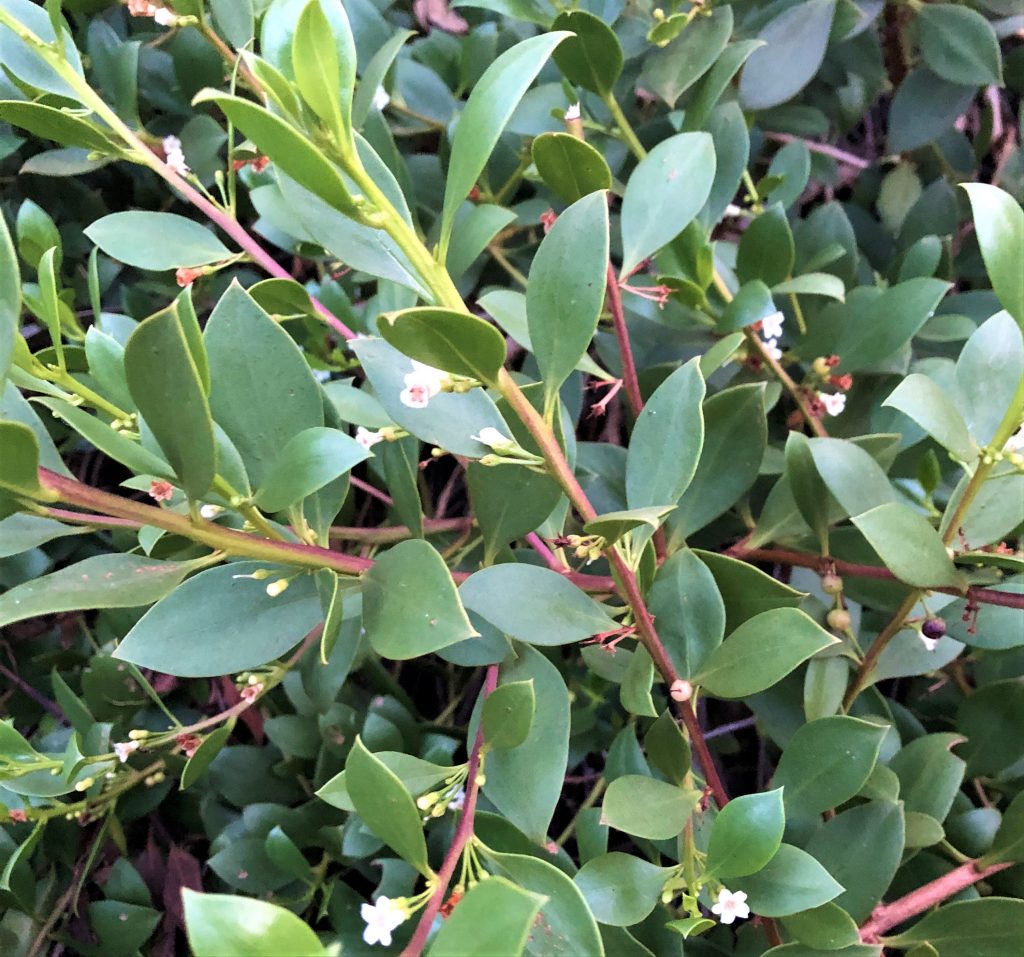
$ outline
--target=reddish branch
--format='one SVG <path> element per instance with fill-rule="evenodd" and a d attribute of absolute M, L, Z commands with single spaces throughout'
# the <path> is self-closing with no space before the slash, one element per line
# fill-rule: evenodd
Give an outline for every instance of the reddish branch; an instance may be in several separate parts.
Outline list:
<path fill-rule="evenodd" d="M 469 757 L 467 773 L 465 802 L 452 843 L 447 852 L 437 876 L 437 886 L 422 913 L 413 935 L 408 944 L 402 952 L 401 957 L 420 957 L 435 919 L 442 905 L 446 891 L 466 846 L 473 836 L 473 827 L 479 788 L 478 782 L 484 733 L 480 724 Z M 487 668 L 484 686 L 481 692 L 481 702 L 496 689 L 498 681 L 498 666 L 492 665 Z"/>
<path fill-rule="evenodd" d="M 643 407 L 643 403 L 626 323 L 620 288 L 612 264 L 609 262 L 607 269 L 607 298 L 622 364 L 622 377 L 626 397 L 634 418 L 638 416 Z"/>
<path fill-rule="evenodd" d="M 888 568 L 851 562 L 783 549 L 748 549 L 740 543 L 726 550 L 725 554 L 749 562 L 761 561 L 793 566 L 811 568 L 822 574 L 833 569 L 837 575 L 895 581 L 900 581 Z M 1024 595 L 1010 592 L 1004 592 L 989 588 L 970 587 L 966 596 L 975 602 L 1020 609 L 1024 609 Z M 963 597 L 963 593 L 954 587 L 936 586 L 924 590 L 944 593 Z"/>
<path fill-rule="evenodd" d="M 977 861 L 970 861 L 889 904 L 876 907 L 870 918 L 860 929 L 860 938 L 863 943 L 878 944 L 881 936 L 890 929 L 944 901 L 970 886 L 1012 866 L 1014 862 L 1003 862 L 980 868 Z"/>

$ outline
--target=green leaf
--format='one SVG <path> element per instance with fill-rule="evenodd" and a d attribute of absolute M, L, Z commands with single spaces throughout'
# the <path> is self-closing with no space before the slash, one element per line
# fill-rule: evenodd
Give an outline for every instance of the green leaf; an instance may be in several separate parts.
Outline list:
<path fill-rule="evenodd" d="M 1019 863 L 1024 861 L 1024 793 L 1018 793 L 1004 812 L 990 849 L 979 862 L 979 869 L 998 863 L 1011 861 Z"/>
<path fill-rule="evenodd" d="M 731 6 L 724 6 L 708 11 L 708 15 L 700 15 L 687 22 L 681 33 L 666 45 L 656 40 L 661 49 L 648 53 L 644 59 L 641 83 L 664 100 L 670 109 L 674 108 L 680 96 L 717 63 L 732 33 L 733 27 L 733 12 Z M 687 104 L 687 119 L 691 107 Z M 689 129 L 699 128 L 699 123 Z"/>
<path fill-rule="evenodd" d="M 741 283 L 758 278 L 770 287 L 787 280 L 792 270 L 795 260 L 795 249 L 793 237 L 784 209 L 779 202 L 768 207 L 744 230 L 739 243 L 736 262 L 736 274 Z"/>
<path fill-rule="evenodd" d="M 690 770 L 691 752 L 688 743 L 670 710 L 666 709 L 651 725 L 644 738 L 644 746 L 647 757 L 651 764 L 660 771 L 674 784 L 681 786 Z"/>
<path fill-rule="evenodd" d="M 190 947 L 195 957 L 279 957 L 285 953 L 293 957 L 326 957 L 327 953 L 312 930 L 300 917 L 283 907 L 263 901 L 231 894 L 207 894 L 184 888 L 182 894 L 186 930 Z"/>
<path fill-rule="evenodd" d="M 631 854 L 613 852 L 593 859 L 585 863 L 574 879 L 596 919 L 602 924 L 618 927 L 627 927 L 638 923 L 646 918 L 659 902 L 663 885 L 675 869 L 659 867 Z"/>
<path fill-rule="evenodd" d="M 626 498 L 629 508 L 633 509 L 676 502 L 687 488 L 696 470 L 703 444 L 704 430 L 702 403 L 705 393 L 705 385 L 695 358 L 673 372 L 658 388 L 646 403 L 634 427 L 629 446 L 626 470 Z M 672 449 L 672 455 L 665 455 L 666 449 Z"/>
<path fill-rule="evenodd" d="M 1024 327 L 1024 278 L 1019 267 L 1024 246 L 1024 210 L 1012 196 L 997 187 L 985 184 L 962 184 L 970 199 L 978 241 L 993 289 L 1005 309 Z"/>
<path fill-rule="evenodd" d="M 147 270 L 169 270 L 184 267 L 196 267 L 225 260 L 232 255 L 211 230 L 195 221 L 176 214 L 135 210 L 110 214 L 97 220 L 85 229 L 86 236 L 108 255 L 126 264 Z"/>
<path fill-rule="evenodd" d="M 532 262 L 526 294 L 527 315 L 530 338 L 544 384 L 545 409 L 553 408 L 561 388 L 591 344 L 604 303 L 609 250 L 607 193 L 601 191 L 585 196 L 561 214 L 541 244 Z"/>
<path fill-rule="evenodd" d="M 904 379 L 882 404 L 887 407 L 894 407 L 911 418 L 939 443 L 963 462 L 970 463 L 978 456 L 978 449 L 971 436 L 960 412 L 937 382 L 925 375 L 914 373 Z"/>
<path fill-rule="evenodd" d="M 722 642 L 725 631 L 725 606 L 713 575 L 706 565 L 689 549 L 681 549 L 670 556 L 658 570 L 650 590 L 649 605 L 658 625 L 658 632 L 673 665 L 682 677 L 691 678 L 700 670 L 709 657 Z"/>
<path fill-rule="evenodd" d="M 775 284 L 772 288 L 772 292 L 776 294 L 795 294 L 818 295 L 837 300 L 841 302 L 845 300 L 845 287 L 841 279 L 828 273 L 814 272 L 809 272 Z"/>
<path fill-rule="evenodd" d="M 188 496 L 193 500 L 199 499 L 208 491 L 216 473 L 216 448 L 209 404 L 180 321 L 173 306 L 146 319 L 133 332 L 125 347 L 125 370 L 128 387 L 137 406 Z"/>
<path fill-rule="evenodd" d="M 181 773 L 179 789 L 186 790 L 204 776 L 213 760 L 220 752 L 233 732 L 235 722 L 233 718 L 229 720 L 209 733 L 187 761 Z"/>
<path fill-rule="evenodd" d="M 609 95 L 622 71 L 624 59 L 622 47 L 610 26 L 597 16 L 585 10 L 573 10 L 558 14 L 550 29 L 566 31 L 572 34 L 560 45 L 553 55 L 556 65 L 571 84 L 602 95 Z"/>
<path fill-rule="evenodd" d="M 709 839 L 706 864 L 707 872 L 721 879 L 741 877 L 760 871 L 773 858 L 780 847 L 785 823 L 782 788 L 770 792 L 741 796 L 730 801 L 715 818 Z"/>
<path fill-rule="evenodd" d="M 624 775 L 611 782 L 603 799 L 601 822 L 628 834 L 653 840 L 669 840 L 680 834 L 700 800 L 700 792 L 681 788 L 643 775 Z"/>
<path fill-rule="evenodd" d="M 0 421 L 0 488 L 18 494 L 36 498 L 45 497 L 38 478 L 40 452 L 38 440 L 30 427 L 20 422 Z"/>
<path fill-rule="evenodd" d="M 267 594 L 266 582 L 294 573 L 293 569 L 256 562 L 238 562 L 200 572 L 150 609 L 127 634 L 113 656 L 143 667 L 182 677 L 204 677 L 234 673 L 262 665 L 287 652 L 323 619 L 313 577 L 304 573 L 292 580 L 288 588 L 275 598 Z M 248 576 L 259 570 L 270 572 L 265 579 L 255 580 Z M 203 636 L 201 640 L 183 640 L 183 635 Z"/>
<path fill-rule="evenodd" d="M 488 753 L 483 793 L 507 819 L 536 843 L 545 844 L 552 817 L 560 799 L 568 760 L 570 713 L 569 693 L 559 671 L 538 651 L 528 645 L 515 645 L 519 658 L 501 666 L 500 681 L 504 683 L 532 680 L 536 702 L 535 716 L 527 739 L 517 747 Z"/>
<path fill-rule="evenodd" d="M 741 330 L 761 320 L 776 311 L 770 288 L 758 278 L 743 284 L 722 312 L 718 320 L 718 326 L 721 331 Z"/>
<path fill-rule="evenodd" d="M 610 544 L 615 543 L 629 532 L 644 525 L 655 530 L 662 524 L 663 518 L 673 510 L 676 506 L 651 506 L 651 507 L 618 511 L 602 514 L 584 524 L 584 534 L 589 535 L 599 535 Z"/>
<path fill-rule="evenodd" d="M 991 317 L 974 331 L 964 345 L 956 364 L 956 382 L 960 396 L 958 406 L 975 441 L 982 445 L 990 443 L 994 438 L 1005 410 L 1010 406 L 1019 381 L 1024 375 L 1024 335 L 1008 311 L 1002 311 Z"/>
<path fill-rule="evenodd" d="M 885 944 L 903 948 L 919 943 L 930 943 L 942 957 L 982 957 L 986 955 L 1009 955 L 1017 949 L 1024 930 L 1024 901 L 1005 897 L 990 897 L 947 903 L 926 915 L 908 931 L 885 939 Z"/>
<path fill-rule="evenodd" d="M 906 505 L 894 502 L 882 505 L 853 517 L 852 521 L 896 578 L 908 584 L 921 587 L 936 586 L 961 587 L 962 577 L 953 564 L 938 534 L 926 518 Z"/>
<path fill-rule="evenodd" d="M 746 63 L 739 87 L 741 104 L 747 110 L 762 110 L 782 104 L 800 92 L 818 71 L 823 61 L 835 11 L 835 0 L 808 0 L 786 8 L 763 27 L 757 37 L 766 44 L 754 52 Z"/>
<path fill-rule="evenodd" d="M 220 31 L 234 48 L 241 50 L 247 47 L 254 37 L 254 19 L 253 0 L 211 0 L 211 10 L 217 26 Z"/>
<path fill-rule="evenodd" d="M 787 436 L 784 453 L 785 470 L 784 477 L 788 482 L 797 508 L 806 523 L 815 533 L 822 555 L 829 554 L 829 530 L 830 520 L 827 488 L 816 466 L 809 439 L 800 432 L 792 431 Z"/>
<path fill-rule="evenodd" d="M 873 801 L 845 810 L 824 823 L 805 844 L 805 850 L 819 861 L 846 890 L 834 900 L 835 904 L 847 911 L 857 924 L 864 921 L 888 889 L 900 863 L 904 847 L 904 825 L 902 808 L 899 804 L 880 801 Z"/>
<path fill-rule="evenodd" d="M 788 742 L 772 779 L 774 786 L 784 788 L 784 801 L 787 814 L 794 816 L 807 816 L 817 814 L 842 804 L 860 791 L 874 767 L 887 728 L 861 719 L 838 715 L 808 722 L 800 727 Z"/>
<path fill-rule="evenodd" d="M 837 643 L 837 639 L 819 626 L 803 612 L 792 608 L 778 608 L 762 613 L 744 622 L 713 651 L 693 680 L 713 696 L 724 698 L 743 698 L 772 686 L 817 652 Z"/>
<path fill-rule="evenodd" d="M 204 90 L 194 98 L 194 103 L 214 102 L 243 134 L 253 141 L 259 151 L 268 157 L 277 168 L 332 207 L 346 215 L 358 218 L 359 210 L 342 177 L 339 169 L 320 152 L 305 135 L 290 125 L 283 119 L 251 101 L 212 90 Z"/>
<path fill-rule="evenodd" d="M 374 757 L 398 778 L 409 793 L 413 795 L 420 795 L 430 791 L 452 774 L 455 768 L 435 764 L 402 752 L 388 751 L 375 752 Z M 355 811 L 355 806 L 349 793 L 347 782 L 347 772 L 343 770 L 334 776 L 316 792 L 318 797 L 335 807 L 348 812 Z"/>
<path fill-rule="evenodd" d="M 383 338 L 396 349 L 413 359 L 453 374 L 475 378 L 494 386 L 505 359 L 505 342 L 500 332 L 490 323 L 469 314 L 436 307 L 417 307 L 382 316 L 378 324 L 378 329 Z"/>
<path fill-rule="evenodd" d="M 721 594 L 726 612 L 725 632 L 729 633 L 751 618 L 771 609 L 796 607 L 805 596 L 750 564 L 721 554 L 695 549 L 694 553 L 710 570 Z"/>
<path fill-rule="evenodd" d="M 278 459 L 280 452 L 292 438 L 307 429 L 324 425 L 322 393 L 297 345 L 237 284 L 232 284 L 221 298 L 207 322 L 204 337 L 212 383 L 210 405 L 214 418 L 237 448 L 253 486 L 260 487 Z"/>
<path fill-rule="evenodd" d="M 1014 764 L 1024 756 L 1024 741 L 1016 731 L 1024 720 L 1024 679 L 1015 678 L 993 682 L 982 686 L 961 702 L 956 717 L 956 729 L 968 738 L 962 749 L 967 761 L 966 775 L 972 778 L 981 775 L 995 775 Z"/>
<path fill-rule="evenodd" d="M 483 953 L 506 953 L 518 955 L 522 953 L 536 916 L 547 901 L 546 897 L 521 889 L 501 876 L 492 876 L 473 887 L 459 903 L 441 927 L 427 952 L 427 957 L 471 957 Z"/>
<path fill-rule="evenodd" d="M 602 154 L 588 143 L 568 133 L 548 132 L 534 138 L 531 148 L 533 160 L 539 176 L 564 203 L 571 204 L 592 193 L 610 189 L 612 184 L 611 172 Z"/>
<path fill-rule="evenodd" d="M 399 778 L 366 748 L 358 735 L 346 761 L 346 782 L 348 793 L 357 812 L 372 832 L 424 876 L 429 878 L 433 873 L 429 865 L 421 818 L 412 797 Z"/>
<path fill-rule="evenodd" d="M 536 708 L 536 699 L 532 679 L 499 685 L 485 700 L 482 715 L 482 725 L 485 745 L 490 749 L 503 750 L 517 747 L 525 742 L 530 733 Z"/>
<path fill-rule="evenodd" d="M 256 505 L 269 512 L 279 512 L 306 498 L 340 476 L 350 471 L 355 465 L 369 457 L 369 451 L 345 433 L 335 429 L 315 427 L 299 433 L 286 444 L 268 473 L 255 498 Z"/>
<path fill-rule="evenodd" d="M 564 577 L 549 569 L 522 563 L 508 563 L 485 568 L 472 574 L 460 587 L 460 595 L 464 604 L 506 634 L 534 645 L 551 646 L 573 643 L 599 633 L 614 629 L 616 625 L 602 607 Z"/>
<path fill-rule="evenodd" d="M 836 882 L 815 858 L 798 848 L 788 844 L 781 844 L 771 860 L 757 872 L 745 877 L 734 877 L 729 881 L 730 890 L 747 892 L 750 908 L 761 917 L 782 917 L 824 905 L 842 893 L 844 888 Z"/>
<path fill-rule="evenodd" d="M 977 87 L 950 83 L 922 65 L 912 71 L 904 78 L 891 102 L 888 123 L 889 132 L 887 150 L 891 153 L 907 152 L 932 143 L 951 130 L 956 120 L 977 94 Z"/>
<path fill-rule="evenodd" d="M 499 853 L 486 848 L 480 850 L 487 862 L 499 876 L 507 877 L 522 888 L 548 898 L 537 918 L 546 932 L 528 939 L 524 953 L 530 957 L 576 957 L 580 953 L 600 957 L 604 957 L 605 950 L 595 920 L 578 888 L 564 872 L 546 861 L 524 854 Z"/>
<path fill-rule="evenodd" d="M 713 66 L 696 84 L 687 106 L 683 127 L 684 131 L 694 131 L 702 129 L 725 91 L 729 88 L 736 74 L 755 50 L 765 45 L 764 41 L 753 39 L 739 41 L 728 45 L 717 58 Z"/>
<path fill-rule="evenodd" d="M 969 86 L 1002 85 L 1002 66 L 998 40 L 991 24 L 978 12 L 967 7 L 940 3 L 922 6 L 916 14 L 921 54 L 928 67 L 936 74 L 950 82 Z"/>
<path fill-rule="evenodd" d="M 163 561 L 127 554 L 111 554 L 94 556 L 47 575 L 24 582 L 0 595 L 0 627 L 33 617 L 63 612 L 107 608 L 130 608 L 152 604 L 172 592 L 195 567 L 195 563 Z"/>
<path fill-rule="evenodd" d="M 352 124 L 357 130 L 362 128 L 373 105 L 373 98 L 405 43 L 416 34 L 413 30 L 403 29 L 398 31 L 376 51 L 370 60 L 361 71 L 359 83 L 356 88 L 352 105 Z"/>
<path fill-rule="evenodd" d="M 879 464 L 865 448 L 851 441 L 831 438 L 815 438 L 810 440 L 809 445 L 814 466 L 820 478 L 846 515 L 861 513 L 877 505 L 897 501 L 889 479 Z M 836 521 L 835 507 L 830 502 L 829 517 L 831 521 Z"/>
<path fill-rule="evenodd" d="M 557 45 L 570 35 L 564 32 L 552 32 L 539 35 L 520 42 L 505 52 L 492 63 L 477 82 L 461 115 L 453 137 L 440 226 L 440 250 L 447 251 L 456 211 L 471 191 L 488 160 L 501 134 L 523 96 Z M 439 258 L 443 265 L 446 257 L 444 252 Z"/>
<path fill-rule="evenodd" d="M 477 635 L 469 621 L 447 567 L 438 552 L 424 540 L 408 540 L 383 553 L 364 578 L 363 597 L 363 622 L 369 642 L 378 654 L 396 660 L 415 658 Z"/>
<path fill-rule="evenodd" d="M 449 250 L 447 268 L 453 280 L 459 280 L 503 230 L 517 220 L 517 214 L 513 211 L 492 203 L 479 204 L 465 203 L 457 212 L 453 231 L 452 244 Z"/>
<path fill-rule="evenodd" d="M 860 939 L 857 925 L 845 911 L 833 903 L 827 903 L 809 910 L 784 917 L 782 923 L 786 930 L 799 941 L 807 946 L 832 951 L 858 944 Z M 877 951 L 872 951 L 871 957 L 876 957 Z M 778 954 L 786 953 L 783 948 Z"/>
<path fill-rule="evenodd" d="M 59 538 L 89 533 L 89 528 L 66 525 L 58 521 L 30 514 L 14 514 L 0 520 L 0 558 L 6 558 L 26 552 L 48 542 Z"/>
<path fill-rule="evenodd" d="M 3 382 L 14 355 L 15 341 L 19 334 L 19 328 L 22 298 L 19 267 L 14 247 L 7 225 L 0 215 L 0 386 Z"/>
<path fill-rule="evenodd" d="M 336 144 L 353 149 L 351 115 L 356 63 L 355 50 L 350 33 L 347 37 L 350 55 L 345 63 L 339 60 L 338 51 L 330 24 L 321 6 L 320 0 L 310 0 L 300 14 L 292 41 L 292 62 L 296 83 L 303 98 L 332 133 Z M 345 9 L 338 3 L 334 10 Z"/>
<path fill-rule="evenodd" d="M 625 189 L 621 212 L 623 261 L 619 277 L 626 277 L 643 261 L 673 240 L 698 214 L 709 197 L 714 180 L 716 167 L 714 146 L 710 135 L 702 132 L 679 133 L 660 142 L 633 170 Z"/>
<path fill-rule="evenodd" d="M 0 119 L 12 125 L 25 130 L 35 136 L 55 141 L 65 146 L 81 148 L 106 154 L 114 151 L 113 145 L 96 125 L 74 114 L 41 103 L 15 100 L 1 100 L 0 105 Z"/>
<path fill-rule="evenodd" d="M 670 921 L 665 926 L 672 931 L 681 935 L 684 939 L 703 934 L 717 925 L 716 921 L 704 917 L 696 916 Z"/>

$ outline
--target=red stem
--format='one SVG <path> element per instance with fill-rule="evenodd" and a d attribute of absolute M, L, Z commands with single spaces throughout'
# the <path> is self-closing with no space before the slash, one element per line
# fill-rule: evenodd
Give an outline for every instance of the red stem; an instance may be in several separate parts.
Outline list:
<path fill-rule="evenodd" d="M 765 135 L 768 139 L 784 143 L 801 142 L 807 147 L 809 151 L 828 156 L 841 162 L 862 170 L 869 168 L 871 162 L 832 145 L 820 143 L 785 133 L 773 132 L 766 132 Z"/>
<path fill-rule="evenodd" d="M 422 913 L 412 938 L 402 952 L 400 957 L 419 957 L 425 947 L 428 936 L 443 902 L 445 894 L 466 846 L 473 836 L 473 826 L 479 789 L 477 782 L 483 743 L 482 722 L 469 755 L 465 802 L 452 843 L 447 852 L 437 876 L 437 886 Z M 498 665 L 492 665 L 487 668 L 484 686 L 481 692 L 481 702 L 496 689 L 498 681 Z"/>
<path fill-rule="evenodd" d="M 525 536 L 526 541 L 544 560 L 547 565 L 551 570 L 561 574 L 565 574 L 569 571 L 563 563 L 559 560 L 557 556 L 547 545 L 536 532 L 531 532 Z"/>
<path fill-rule="evenodd" d="M 609 262 L 607 269 L 607 290 L 608 302 L 622 363 L 622 376 L 626 398 L 635 419 L 643 408 L 643 402 L 627 328 L 620 290 L 614 269 Z"/>
<path fill-rule="evenodd" d="M 1012 866 L 1014 862 L 1002 862 L 978 869 L 978 861 L 970 861 L 889 904 L 876 907 L 870 918 L 860 929 L 861 941 L 868 944 L 877 944 L 881 936 L 888 930 L 929 909 L 974 884 Z"/>

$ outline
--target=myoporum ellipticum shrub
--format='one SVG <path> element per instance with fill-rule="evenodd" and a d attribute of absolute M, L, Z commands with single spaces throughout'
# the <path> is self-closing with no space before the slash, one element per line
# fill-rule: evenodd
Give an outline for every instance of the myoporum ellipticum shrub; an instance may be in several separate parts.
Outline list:
<path fill-rule="evenodd" d="M 1020 136 L 1024 57 L 1019 0 L 799 0 L 561 5 L 544 0 L 174 0 L 0 0 L 0 954 L 11 957 L 316 957 L 379 954 L 445 957 L 1021 957 L 1024 947 L 1024 257 L 1024 158 Z"/>

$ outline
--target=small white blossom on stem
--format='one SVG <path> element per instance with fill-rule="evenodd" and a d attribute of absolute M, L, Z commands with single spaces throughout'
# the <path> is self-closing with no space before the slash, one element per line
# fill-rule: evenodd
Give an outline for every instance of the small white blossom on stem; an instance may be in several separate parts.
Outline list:
<path fill-rule="evenodd" d="M 471 435 L 470 438 L 479 442 L 499 452 L 508 451 L 514 448 L 516 444 L 514 440 L 504 435 L 497 429 L 493 427 L 485 427 L 476 435 Z"/>
<path fill-rule="evenodd" d="M 426 407 L 431 399 L 442 391 L 442 387 L 448 376 L 445 372 L 413 360 L 413 371 L 405 375 L 403 380 L 406 387 L 400 394 L 400 401 L 408 407 L 418 409 Z"/>
<path fill-rule="evenodd" d="M 783 354 L 782 350 L 778 347 L 778 338 L 769 338 L 764 344 L 764 350 L 770 357 L 777 361 L 781 359 Z"/>
<path fill-rule="evenodd" d="M 179 138 L 173 135 L 169 135 L 163 138 L 162 146 L 165 156 L 165 162 L 172 170 L 182 176 L 186 175 L 190 172 L 190 168 L 185 161 L 182 144 Z"/>
<path fill-rule="evenodd" d="M 374 93 L 372 100 L 372 107 L 379 111 L 383 111 L 390 103 L 391 99 L 383 85 L 379 85 Z"/>
<path fill-rule="evenodd" d="M 366 925 L 363 934 L 363 941 L 369 945 L 381 944 L 386 947 L 392 945 L 392 932 L 408 919 L 408 913 L 403 903 L 399 900 L 394 900 L 382 895 L 373 904 L 365 903 L 361 905 L 360 914 Z"/>
<path fill-rule="evenodd" d="M 358 426 L 354 440 L 366 449 L 370 449 L 375 445 L 384 440 L 384 436 L 375 431 L 369 430 L 362 426 Z"/>
<path fill-rule="evenodd" d="M 267 595 L 272 598 L 277 597 L 285 591 L 289 586 L 289 580 L 286 578 L 280 578 L 268 584 L 265 589 Z"/>
<path fill-rule="evenodd" d="M 750 916 L 750 908 L 746 903 L 747 895 L 744 891 L 732 892 L 723 887 L 720 891 L 716 902 L 711 909 L 713 913 L 719 916 L 721 923 L 726 924 L 731 924 L 738 918 L 742 919 Z"/>
<path fill-rule="evenodd" d="M 781 339 L 784 320 L 784 316 L 779 310 L 765 317 L 760 321 L 762 333 L 765 339 Z"/>
<path fill-rule="evenodd" d="M 460 788 L 447 804 L 447 809 L 453 811 L 462 811 L 464 807 L 466 796 L 465 788 Z"/>
<path fill-rule="evenodd" d="M 846 403 L 846 395 L 842 393 L 831 394 L 819 392 L 817 397 L 824 407 L 826 412 L 831 416 L 838 416 L 844 411 Z"/>
<path fill-rule="evenodd" d="M 1024 426 L 1023 426 L 1008 439 L 1004 447 L 1004 452 L 1024 452 Z"/>
<path fill-rule="evenodd" d="M 113 749 L 120 763 L 126 763 L 130 755 L 140 747 L 139 741 L 127 741 L 113 744 Z"/>
<path fill-rule="evenodd" d="M 578 120 L 581 118 L 581 107 L 579 102 L 576 102 L 568 107 L 564 115 L 564 120 L 567 122 Z"/>

